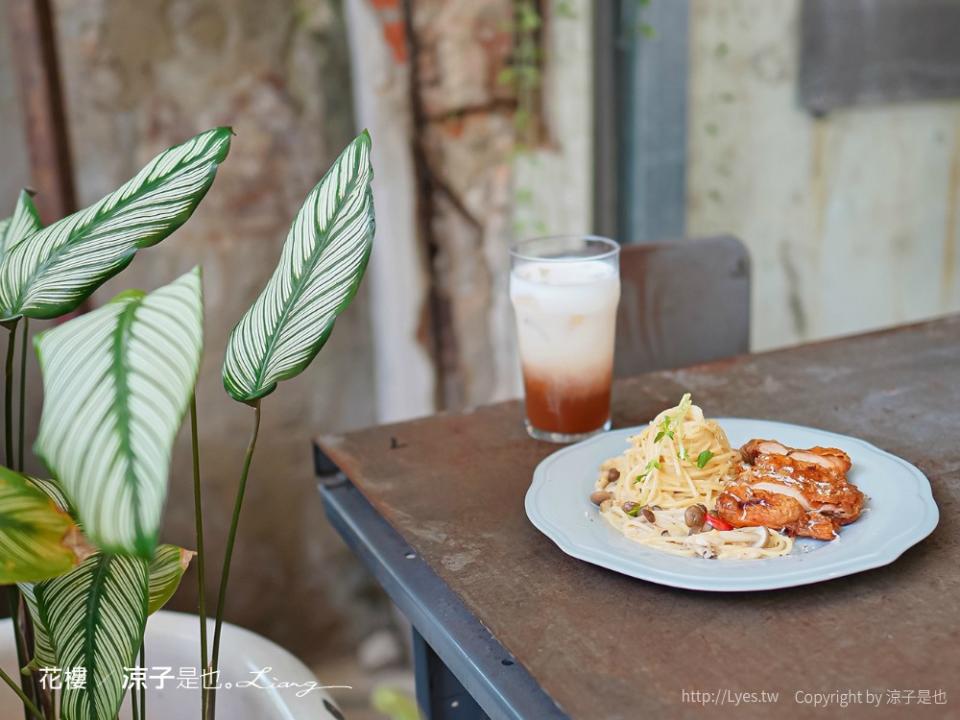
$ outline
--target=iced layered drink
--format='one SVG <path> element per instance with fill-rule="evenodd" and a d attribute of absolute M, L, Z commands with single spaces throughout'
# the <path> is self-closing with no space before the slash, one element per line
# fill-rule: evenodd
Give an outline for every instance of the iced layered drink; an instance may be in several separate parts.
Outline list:
<path fill-rule="evenodd" d="M 514 248 L 510 284 L 511 300 L 515 310 L 524 383 L 527 427 L 531 435 L 537 438 L 559 442 L 572 442 L 609 427 L 616 317 L 620 293 L 618 258 L 619 248 L 612 240 L 594 237 L 532 239 Z"/>

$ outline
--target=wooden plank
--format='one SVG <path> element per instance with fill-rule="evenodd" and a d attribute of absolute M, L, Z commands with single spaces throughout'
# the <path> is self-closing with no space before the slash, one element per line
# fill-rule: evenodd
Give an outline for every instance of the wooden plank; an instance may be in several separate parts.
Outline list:
<path fill-rule="evenodd" d="M 803 0 L 801 17 L 801 66 L 799 86 L 801 104 L 813 112 L 822 113 L 842 107 L 960 97 L 960 44 L 957 39 L 960 28 L 960 4 L 954 0 L 864 0 L 857 2 L 838 2 L 834 0 Z"/>
<path fill-rule="evenodd" d="M 617 427 L 642 423 L 689 391 L 708 414 L 766 418 L 808 425 L 861 437 L 916 464 L 929 478 L 943 516 L 935 533 L 888 567 L 833 581 L 784 591 L 724 595 L 689 592 L 641 582 L 569 558 L 533 528 L 524 515 L 523 500 L 533 468 L 556 447 L 528 439 L 524 427 L 518 401 L 318 440 L 322 447 L 385 518 L 572 718 L 729 717 L 729 709 L 682 702 L 682 691 L 724 688 L 780 692 L 779 705 L 740 705 L 736 717 L 800 716 L 804 709 L 793 701 L 796 690 L 873 689 L 943 689 L 952 703 L 960 694 L 960 628 L 960 566 L 954 561 L 960 548 L 960 448 L 955 441 L 960 412 L 960 315 L 934 322 L 684 369 L 653 373 L 615 384 L 614 419 Z M 899 717 L 900 707 L 849 706 L 843 713 L 848 718 Z"/>
<path fill-rule="evenodd" d="M 29 151 L 32 188 L 37 192 L 36 203 L 42 219 L 46 224 L 76 211 L 76 204 L 66 119 L 57 56 L 55 27 L 49 0 L 8 0 L 7 14 L 12 52 L 17 75 Z"/>

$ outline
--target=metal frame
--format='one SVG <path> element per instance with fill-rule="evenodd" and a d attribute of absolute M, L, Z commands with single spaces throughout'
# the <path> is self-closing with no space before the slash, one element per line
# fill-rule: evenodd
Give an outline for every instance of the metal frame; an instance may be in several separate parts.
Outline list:
<path fill-rule="evenodd" d="M 593 220 L 594 232 L 607 237 L 624 239 L 619 216 L 620 154 L 619 142 L 623 125 L 623 71 L 628 61 L 628 49 L 622 41 L 619 30 L 620 0 L 607 0 L 595 4 L 593 18 L 594 66 L 594 177 Z"/>
<path fill-rule="evenodd" d="M 416 681 L 417 703 L 428 718 L 455 718 L 459 720 L 485 720 L 489 718 L 434 651 L 419 632 L 414 628 L 412 632 L 413 640 L 413 657 Z"/>
<path fill-rule="evenodd" d="M 315 448 L 317 471 L 321 479 L 320 492 L 330 522 L 415 628 L 414 642 L 418 700 L 428 720 L 479 720 L 483 718 L 558 720 L 568 717 L 531 676 L 469 610 L 453 591 L 383 518 L 353 485 L 319 450 Z"/>
<path fill-rule="evenodd" d="M 653 0 L 645 7 L 633 0 L 612 0 L 597 4 L 594 18 L 595 94 L 595 172 L 594 223 L 596 231 L 628 243 L 654 241 L 685 236 L 687 139 L 687 101 L 689 62 L 689 0 Z M 649 37 L 641 30 L 648 25 L 654 34 Z"/>

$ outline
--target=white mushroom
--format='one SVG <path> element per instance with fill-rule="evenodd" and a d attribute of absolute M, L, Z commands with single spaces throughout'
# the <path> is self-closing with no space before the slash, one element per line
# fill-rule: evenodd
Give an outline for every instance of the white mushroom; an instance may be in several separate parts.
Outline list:
<path fill-rule="evenodd" d="M 757 537 L 756 541 L 752 542 L 752 547 L 759 548 L 765 547 L 769 539 L 769 530 L 764 526 L 757 526 L 759 527 L 750 528 Z"/>
<path fill-rule="evenodd" d="M 712 546 L 699 546 L 694 548 L 695 552 L 701 557 L 707 559 L 716 559 L 718 555 Z"/>

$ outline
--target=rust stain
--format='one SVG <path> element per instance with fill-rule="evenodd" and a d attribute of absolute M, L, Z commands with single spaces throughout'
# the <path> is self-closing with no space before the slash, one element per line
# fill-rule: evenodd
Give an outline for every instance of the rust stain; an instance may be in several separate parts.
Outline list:
<path fill-rule="evenodd" d="M 466 121 L 464 117 L 460 116 L 454 116 L 440 126 L 449 138 L 461 138 L 464 133 L 466 125 Z"/>
<path fill-rule="evenodd" d="M 402 21 L 384 22 L 383 31 L 384 38 L 391 50 L 394 60 L 399 64 L 406 63 L 408 56 L 406 43 L 405 30 Z"/>
<path fill-rule="evenodd" d="M 382 24 L 382 34 L 395 62 L 399 64 L 407 63 L 408 51 L 405 28 L 401 4 L 401 0 L 369 0 L 370 4 L 377 14 Z"/>
<path fill-rule="evenodd" d="M 957 205 L 960 200 L 958 193 L 960 186 L 960 122 L 955 127 L 953 150 L 951 161 L 947 194 L 947 211 L 945 233 L 941 269 L 941 309 L 946 309 L 949 304 L 952 286 L 955 280 L 955 270 L 957 250 Z"/>

